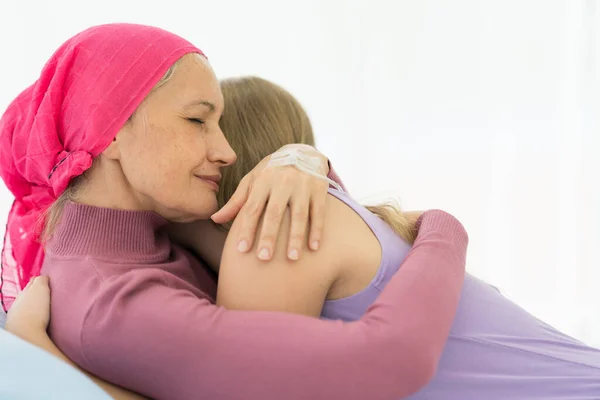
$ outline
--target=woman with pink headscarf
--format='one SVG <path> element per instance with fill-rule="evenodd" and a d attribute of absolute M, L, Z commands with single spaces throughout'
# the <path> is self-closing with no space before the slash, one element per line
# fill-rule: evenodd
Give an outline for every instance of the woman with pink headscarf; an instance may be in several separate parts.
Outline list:
<path fill-rule="evenodd" d="M 467 236 L 459 222 L 441 211 L 426 211 L 418 221 L 419 233 L 410 253 L 378 299 L 361 319 L 350 324 L 279 313 L 232 311 L 214 305 L 216 286 L 213 272 L 163 232 L 168 223 L 210 219 L 224 223 L 245 203 L 232 229 L 241 235 L 225 244 L 224 254 L 255 249 L 261 259 L 288 257 L 304 268 L 299 252 L 318 250 L 327 184 L 289 167 L 265 168 L 266 160 L 246 179 L 233 203 L 215 215 L 220 170 L 236 159 L 218 126 L 224 104 L 217 79 L 201 51 L 180 37 L 156 28 L 129 24 L 113 24 L 90 28 L 67 41 L 50 59 L 38 80 L 12 103 L 0 121 L 0 174 L 16 199 L 9 218 L 2 260 L 3 302 L 8 309 L 16 291 L 8 292 L 11 278 L 19 289 L 40 272 L 49 278 L 52 291 L 50 335 L 63 352 L 80 367 L 100 378 L 154 399 L 303 399 L 307 398 L 394 399 L 411 394 L 426 384 L 433 374 L 454 317 L 463 281 Z M 274 245 L 279 223 L 288 204 L 293 216 L 287 254 L 278 254 Z M 254 246 L 254 231 L 268 200 L 261 237 Z M 311 209 L 311 229 L 307 246 L 304 236 L 306 222 L 302 216 Z"/>

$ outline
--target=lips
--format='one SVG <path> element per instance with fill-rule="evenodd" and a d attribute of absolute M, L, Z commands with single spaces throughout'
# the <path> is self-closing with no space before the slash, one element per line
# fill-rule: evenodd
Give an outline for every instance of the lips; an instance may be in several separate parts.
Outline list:
<path fill-rule="evenodd" d="M 213 189 L 213 190 L 218 191 L 221 178 L 221 176 L 219 175 L 195 175 L 195 176 Z"/>

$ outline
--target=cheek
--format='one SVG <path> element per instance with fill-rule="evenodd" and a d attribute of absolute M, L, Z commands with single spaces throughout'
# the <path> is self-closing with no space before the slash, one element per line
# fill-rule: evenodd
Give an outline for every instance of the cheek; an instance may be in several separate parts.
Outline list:
<path fill-rule="evenodd" d="M 214 192 L 200 183 L 192 174 L 196 171 L 200 171 L 207 156 L 207 146 L 202 132 L 194 126 L 183 123 L 172 127 L 168 130 L 152 124 L 145 130 L 138 133 L 128 145 L 123 155 L 122 167 L 126 178 L 134 191 L 147 197 L 169 209 L 186 210 L 196 215 L 208 215 L 216 210 L 216 198 Z M 215 173 L 207 170 L 202 172 Z"/>
<path fill-rule="evenodd" d="M 132 187 L 136 190 L 155 198 L 170 196 L 175 192 L 188 191 L 192 177 L 192 171 L 198 167 L 205 155 L 200 153 L 205 152 L 204 147 L 198 142 L 194 140 L 195 136 L 184 132 L 177 135 L 173 134 L 146 135 L 130 145 L 123 163 L 123 170 Z"/>
<path fill-rule="evenodd" d="M 144 191 L 162 186 L 177 177 L 177 172 L 181 167 L 181 159 L 177 155 L 178 152 L 173 143 L 165 139 L 164 135 L 143 134 L 136 140 L 128 143 L 122 154 L 123 157 L 121 163 L 125 176 L 134 189 Z"/>

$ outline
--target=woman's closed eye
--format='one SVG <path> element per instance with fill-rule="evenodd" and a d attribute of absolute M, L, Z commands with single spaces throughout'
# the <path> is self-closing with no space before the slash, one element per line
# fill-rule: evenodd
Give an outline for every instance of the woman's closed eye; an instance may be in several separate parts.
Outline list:
<path fill-rule="evenodd" d="M 188 118 L 188 120 L 194 123 L 199 124 L 204 124 L 205 122 L 204 120 L 196 118 Z"/>

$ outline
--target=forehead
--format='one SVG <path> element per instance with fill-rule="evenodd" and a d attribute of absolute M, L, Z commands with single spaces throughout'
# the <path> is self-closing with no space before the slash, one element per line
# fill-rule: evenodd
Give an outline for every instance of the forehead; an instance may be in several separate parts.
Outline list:
<path fill-rule="evenodd" d="M 177 64 L 173 74 L 163 87 L 156 91 L 155 101 L 160 102 L 167 102 L 174 106 L 185 106 L 189 104 L 198 103 L 203 101 L 213 103 L 221 110 L 223 101 L 219 83 L 208 61 L 203 57 L 197 54 L 188 54 L 181 59 Z"/>

